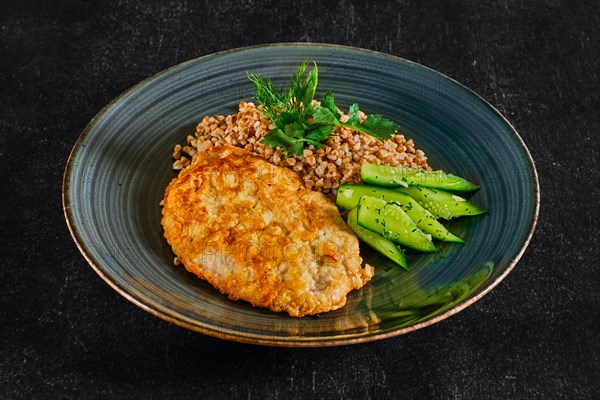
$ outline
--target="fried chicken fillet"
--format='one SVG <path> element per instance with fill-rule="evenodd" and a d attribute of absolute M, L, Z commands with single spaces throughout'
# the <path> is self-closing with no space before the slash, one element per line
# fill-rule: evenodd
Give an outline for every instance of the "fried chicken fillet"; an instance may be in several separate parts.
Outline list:
<path fill-rule="evenodd" d="M 287 168 L 275 166 L 236 147 L 226 145 L 199 156 L 195 163 L 182 171 L 167 187 L 163 202 L 162 223 L 164 235 L 178 258 L 190 272 L 205 280 L 234 300 L 243 299 L 258 307 L 266 307 L 275 312 L 284 311 L 295 317 L 315 314 L 337 309 L 345 305 L 347 294 L 354 289 L 360 289 L 375 273 L 372 266 L 361 267 L 358 239 L 344 222 L 334 204 L 323 194 L 307 189 L 295 172 Z"/>

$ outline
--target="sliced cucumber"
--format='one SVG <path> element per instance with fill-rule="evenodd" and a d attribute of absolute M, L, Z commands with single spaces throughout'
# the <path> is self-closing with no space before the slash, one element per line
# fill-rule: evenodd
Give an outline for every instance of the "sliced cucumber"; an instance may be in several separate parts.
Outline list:
<path fill-rule="evenodd" d="M 394 173 L 396 172 L 394 167 L 385 166 L 374 164 L 363 164 L 361 168 L 361 179 L 365 182 L 387 187 L 407 187 L 408 183 L 405 177 L 400 173 Z M 393 169 L 388 171 L 389 167 Z"/>
<path fill-rule="evenodd" d="M 426 233 L 430 234 L 433 238 L 447 242 L 464 243 L 464 241 L 447 230 L 430 212 L 425 209 L 415 200 L 407 194 L 400 192 L 396 190 L 359 184 L 344 184 L 339 187 L 336 200 L 337 206 L 343 210 L 351 210 L 357 206 L 361 197 L 368 196 L 379 198 L 398 205 L 404 210 L 419 229 Z"/>
<path fill-rule="evenodd" d="M 359 225 L 369 230 L 379 234 L 388 239 L 412 249 L 424 252 L 436 252 L 438 251 L 431 241 L 430 236 L 423 233 L 400 206 L 389 203 L 382 199 L 368 196 L 364 196 L 359 200 L 357 219 Z"/>
<path fill-rule="evenodd" d="M 405 269 L 408 270 L 408 266 L 403 252 L 394 242 L 360 226 L 357 221 L 358 208 L 353 208 L 348 215 L 347 224 L 356 234 L 360 239 L 380 253 Z"/>
<path fill-rule="evenodd" d="M 394 189 L 400 192 L 408 194 L 410 196 L 437 218 L 451 219 L 462 216 L 472 216 L 481 214 L 486 212 L 486 210 L 467 200 L 454 194 L 437 189 L 433 189 L 419 186 L 410 186 L 406 188 L 400 188 Z"/>
<path fill-rule="evenodd" d="M 421 169 L 401 167 L 395 167 L 383 165 L 371 164 L 363 164 L 361 168 L 361 179 L 368 183 L 389 187 L 406 187 L 409 185 L 419 185 L 432 188 L 436 188 L 456 192 L 469 192 L 480 188 L 479 187 L 463 178 L 440 170 L 436 171 L 428 171 Z"/>

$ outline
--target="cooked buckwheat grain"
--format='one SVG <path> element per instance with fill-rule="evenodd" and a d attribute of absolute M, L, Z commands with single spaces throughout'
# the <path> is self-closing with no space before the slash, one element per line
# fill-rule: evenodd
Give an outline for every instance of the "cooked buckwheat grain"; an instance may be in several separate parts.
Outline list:
<path fill-rule="evenodd" d="M 205 151 L 214 146 L 231 145 L 247 149 L 253 154 L 263 157 L 273 164 L 290 168 L 299 173 L 307 188 L 323 192 L 334 200 L 339 185 L 346 183 L 361 183 L 360 174 L 361 164 L 370 163 L 429 169 L 426 155 L 420 150 L 416 149 L 412 139 L 406 140 L 403 134 L 398 134 L 383 143 L 371 136 L 342 127 L 335 127 L 332 135 L 324 142 L 322 148 L 318 149 L 311 145 L 305 148 L 302 156 L 287 157 L 278 150 L 259 143 L 263 136 L 274 126 L 264 119 L 260 110 L 252 103 L 240 102 L 238 113 L 225 116 L 220 115 L 213 117 L 205 116 L 197 126 L 195 135 L 188 135 L 186 146 L 176 145 L 173 152 L 174 162 L 173 169 L 180 170 L 195 162 L 197 153 Z M 349 115 L 342 113 L 341 121 L 346 122 Z M 361 112 L 361 120 L 367 117 Z"/>

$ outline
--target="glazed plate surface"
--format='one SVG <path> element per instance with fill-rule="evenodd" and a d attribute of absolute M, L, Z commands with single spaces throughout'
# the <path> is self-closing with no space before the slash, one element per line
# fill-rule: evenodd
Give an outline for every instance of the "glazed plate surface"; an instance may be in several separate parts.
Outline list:
<path fill-rule="evenodd" d="M 66 166 L 63 187 L 63 203 L 68 226 L 81 252 L 97 273 L 119 293 L 150 313 L 186 328 L 225 339 L 268 345 L 297 346 L 319 346 L 355 343 L 395 336 L 435 323 L 467 307 L 496 286 L 514 267 L 526 248 L 534 229 L 539 207 L 539 190 L 535 168 L 526 146 L 511 125 L 490 105 L 462 85 L 430 69 L 396 57 L 356 48 L 314 44 L 278 44 L 232 50 L 195 59 L 165 70 L 136 85 L 109 104 L 89 123 L 75 146 Z M 486 215 L 449 221 L 448 228 L 466 240 L 465 245 L 439 244 L 440 253 L 409 255 L 410 272 L 392 266 L 366 246 L 361 249 L 364 260 L 376 266 L 376 277 L 361 290 L 350 293 L 346 307 L 314 317 L 294 318 L 230 300 L 208 284 L 172 264 L 173 255 L 162 235 L 160 202 L 169 181 L 177 175 L 171 168 L 173 146 L 184 141 L 204 115 L 234 114 L 240 101 L 252 101 L 253 88 L 245 73 L 252 70 L 285 86 L 299 62 L 315 60 L 319 67 L 319 99 L 327 90 L 335 93 L 337 106 L 345 110 L 356 101 L 366 113 L 380 113 L 401 125 L 400 131 L 426 153 L 430 166 L 460 175 L 483 187 L 470 198 L 490 211 Z"/>

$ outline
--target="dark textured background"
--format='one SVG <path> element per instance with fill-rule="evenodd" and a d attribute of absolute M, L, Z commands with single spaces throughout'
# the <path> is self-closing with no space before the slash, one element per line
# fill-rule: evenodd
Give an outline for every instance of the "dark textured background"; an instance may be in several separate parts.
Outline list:
<path fill-rule="evenodd" d="M 401 1 L 284 2 L 224 1 L 217 6 L 208 1 L 62 1 L 2 1 L 0 8 L 0 173 L 0 231 L 2 263 L 0 267 L 0 398 L 292 398 L 313 397 L 341 398 L 426 397 L 440 399 L 543 398 L 600 398 L 600 298 L 599 291 L 600 115 L 600 7 L 598 2 L 567 2 L 477 1 L 432 3 Z M 521 262 L 502 284 L 470 308 L 441 323 L 401 337 L 349 347 L 317 349 L 267 348 L 221 341 L 175 327 L 139 309 L 113 291 L 89 268 L 68 234 L 61 207 L 61 179 L 69 151 L 88 121 L 110 100 L 145 77 L 185 60 L 229 48 L 279 41 L 327 42 L 356 46 L 402 56 L 443 72 L 481 94 L 509 118 L 530 148 L 540 175 L 542 205 L 538 228 Z"/>

